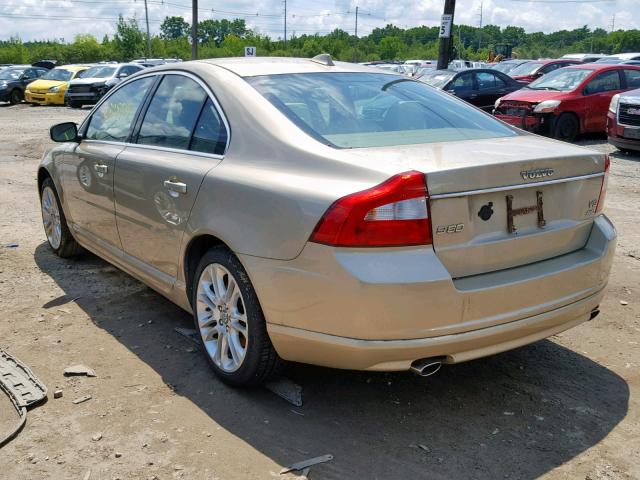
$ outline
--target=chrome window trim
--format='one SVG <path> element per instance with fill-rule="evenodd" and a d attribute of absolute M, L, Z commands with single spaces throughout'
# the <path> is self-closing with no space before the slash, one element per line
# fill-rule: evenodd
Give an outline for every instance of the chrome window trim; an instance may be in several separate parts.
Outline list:
<path fill-rule="evenodd" d="M 177 70 L 167 70 L 140 74 L 135 74 L 115 87 L 95 105 L 90 113 L 81 124 L 80 130 L 84 131 L 83 129 L 85 125 L 92 117 L 95 111 L 115 92 L 121 88 L 134 81 L 147 77 L 154 77 L 168 75 L 180 75 L 190 78 L 200 85 L 205 91 L 209 99 L 213 102 L 214 106 L 224 125 L 227 135 L 224 153 L 221 155 L 212 154 L 185 149 L 175 149 L 167 147 L 159 147 L 134 143 L 122 142 L 116 142 L 88 139 L 83 139 L 83 141 L 100 142 L 108 144 L 114 144 L 149 148 L 153 147 L 152 149 L 172 152 L 196 154 L 202 156 L 206 156 L 220 159 L 224 157 L 229 147 L 231 136 L 231 130 L 226 116 L 217 99 L 207 84 L 198 77 L 190 73 Z M 145 122 L 143 117 L 142 122 Z"/>
<path fill-rule="evenodd" d="M 573 177 L 543 181 L 500 187 L 451 193 L 443 194 L 429 195 L 428 199 L 439 199 L 460 197 L 507 191 L 527 188 L 540 186 L 544 186 L 567 182 L 585 180 L 604 176 L 604 172 L 599 172 L 601 173 L 590 174 Z"/>
<path fill-rule="evenodd" d="M 213 154 L 209 153 L 190 150 L 177 149 L 166 147 L 157 146 L 125 142 L 108 141 L 102 140 L 83 139 L 84 142 L 95 144 L 102 144 L 123 146 L 123 148 L 130 147 L 159 151 L 163 151 L 187 155 L 192 155 L 220 160 L 224 159 L 224 155 Z"/>

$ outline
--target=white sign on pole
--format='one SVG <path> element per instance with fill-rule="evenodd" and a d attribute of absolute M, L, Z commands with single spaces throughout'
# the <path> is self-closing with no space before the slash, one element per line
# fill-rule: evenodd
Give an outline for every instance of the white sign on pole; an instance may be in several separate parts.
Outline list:
<path fill-rule="evenodd" d="M 440 38 L 449 38 L 451 35 L 451 28 L 453 15 L 449 14 L 443 14 L 441 18 L 441 23 L 439 35 Z"/>
<path fill-rule="evenodd" d="M 244 47 L 245 57 L 255 57 L 256 55 L 256 47 L 252 46 L 246 46 Z"/>

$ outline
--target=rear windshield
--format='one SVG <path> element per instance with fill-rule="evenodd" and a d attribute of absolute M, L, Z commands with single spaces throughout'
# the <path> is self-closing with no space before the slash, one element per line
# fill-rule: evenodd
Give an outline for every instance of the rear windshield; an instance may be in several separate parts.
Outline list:
<path fill-rule="evenodd" d="M 589 69 L 558 69 L 547 74 L 524 87 L 526 89 L 541 90 L 564 91 L 572 91 L 578 87 L 586 77 L 593 73 L 593 70 Z"/>
<path fill-rule="evenodd" d="M 529 62 L 522 64 L 510 71 L 509 74 L 511 76 L 524 76 L 531 75 L 537 71 L 540 67 L 544 65 L 544 63 L 538 62 Z"/>
<path fill-rule="evenodd" d="M 51 70 L 45 75 L 41 78 L 46 80 L 69 81 L 72 77 L 74 72 L 64 69 L 55 69 Z"/>
<path fill-rule="evenodd" d="M 490 116 L 447 94 L 436 90 L 422 83 L 401 76 L 375 73 L 307 73 L 258 76 L 245 79 L 286 116 L 303 130 L 323 143 L 342 148 L 363 147 L 376 147 L 516 136 L 516 132 Z"/>

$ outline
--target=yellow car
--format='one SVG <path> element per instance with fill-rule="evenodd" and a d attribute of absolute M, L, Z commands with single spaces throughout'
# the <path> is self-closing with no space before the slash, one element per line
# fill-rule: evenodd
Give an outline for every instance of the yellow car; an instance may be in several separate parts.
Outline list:
<path fill-rule="evenodd" d="M 46 105 L 52 104 L 55 105 L 64 105 L 65 101 L 64 96 L 70 80 L 78 77 L 81 73 L 89 68 L 89 66 L 83 65 L 68 65 L 55 68 L 51 70 L 44 76 L 28 84 L 25 90 L 25 101 L 28 103 Z"/>

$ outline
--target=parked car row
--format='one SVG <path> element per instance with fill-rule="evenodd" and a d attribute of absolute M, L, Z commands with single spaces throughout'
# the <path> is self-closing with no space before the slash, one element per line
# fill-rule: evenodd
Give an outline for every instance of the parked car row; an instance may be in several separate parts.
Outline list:
<path fill-rule="evenodd" d="M 47 61 L 38 62 L 33 65 L 9 65 L 0 67 L 0 100 L 14 104 L 24 101 L 31 104 L 42 105 L 68 105 L 74 108 L 80 108 L 84 105 L 92 105 L 98 102 L 106 92 L 125 78 L 146 68 L 163 64 L 180 62 L 180 59 L 138 59 L 129 63 L 103 62 L 95 64 L 69 65 L 54 67 L 55 62 Z"/>

